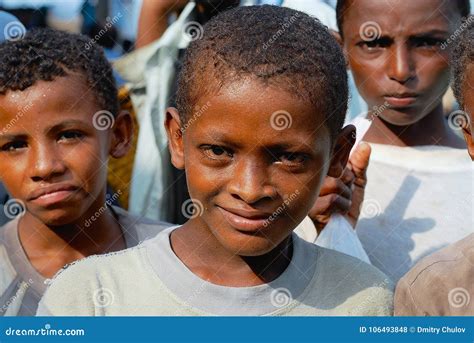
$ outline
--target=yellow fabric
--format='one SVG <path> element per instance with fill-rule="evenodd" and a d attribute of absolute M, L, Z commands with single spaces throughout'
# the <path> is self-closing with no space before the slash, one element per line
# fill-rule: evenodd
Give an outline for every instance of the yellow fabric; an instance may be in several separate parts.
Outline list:
<path fill-rule="evenodd" d="M 108 168 L 108 183 L 109 185 L 118 196 L 119 194 L 118 201 L 123 208 L 128 209 L 128 204 L 133 166 L 136 151 L 139 127 L 135 112 L 130 98 L 128 89 L 125 87 L 121 87 L 118 94 L 120 106 L 120 110 L 129 112 L 132 117 L 134 128 L 133 133 L 132 146 L 127 155 L 119 159 L 110 158 Z"/>

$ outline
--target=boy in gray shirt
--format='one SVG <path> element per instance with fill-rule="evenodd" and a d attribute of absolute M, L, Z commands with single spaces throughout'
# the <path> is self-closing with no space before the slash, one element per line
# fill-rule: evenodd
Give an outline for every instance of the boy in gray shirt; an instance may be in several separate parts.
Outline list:
<path fill-rule="evenodd" d="M 83 36 L 52 30 L 29 31 L 22 39 L 8 41 L 0 45 L 0 53 L 3 57 L 0 63 L 0 179 L 12 197 L 3 209 L 7 217 L 15 219 L 0 228 L 0 315 L 34 315 L 39 300 L 46 288 L 46 280 L 51 278 L 65 265 L 87 256 L 117 251 L 137 245 L 141 241 L 153 236 L 167 225 L 131 218 L 127 213 L 111 206 L 121 191 L 117 189 L 110 199 L 106 199 L 107 164 L 109 157 L 120 158 L 129 150 L 132 133 L 132 121 L 128 113 L 119 113 L 116 89 L 111 68 L 100 48 Z"/>
<path fill-rule="evenodd" d="M 141 245 L 121 252 L 94 257 L 79 261 L 59 274 L 48 289 L 39 306 L 37 315 L 366 315 L 391 315 L 393 291 L 385 276 L 375 268 L 354 258 L 307 243 L 292 232 L 306 216 L 313 205 L 325 176 L 339 177 L 345 166 L 355 137 L 354 126 L 342 128 L 347 107 L 348 90 L 344 56 L 336 41 L 325 27 L 308 15 L 290 9 L 270 6 L 234 8 L 218 15 L 204 26 L 203 37 L 190 43 L 180 74 L 176 108 L 167 108 L 166 127 L 173 166 L 185 170 L 192 203 L 188 203 L 191 219 L 182 226 L 168 229 Z"/>

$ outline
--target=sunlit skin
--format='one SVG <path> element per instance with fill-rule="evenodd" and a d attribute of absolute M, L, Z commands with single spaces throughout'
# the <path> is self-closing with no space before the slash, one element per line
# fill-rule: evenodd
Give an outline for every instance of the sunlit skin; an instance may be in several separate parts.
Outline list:
<path fill-rule="evenodd" d="M 166 124 L 173 164 L 178 168 L 185 169 L 190 196 L 204 207 L 202 215 L 193 218 L 172 233 L 171 242 L 174 252 L 193 273 L 213 283 L 228 286 L 251 286 L 269 282 L 279 276 L 288 265 L 292 255 L 291 232 L 307 214 L 314 203 L 325 175 L 339 176 L 347 162 L 348 154 L 353 143 L 354 126 L 345 127 L 336 142 L 333 150 L 337 152 L 331 160 L 332 146 L 329 131 L 323 123 L 324 115 L 309 103 L 300 100 L 283 90 L 266 86 L 253 79 L 244 79 L 225 86 L 218 94 L 200 97 L 196 105 L 202 108 L 209 103 L 208 109 L 189 125 L 181 137 L 179 129 L 181 125 L 178 112 L 173 108 L 168 109 Z M 271 125 L 271 114 L 284 109 L 292 116 L 292 126 L 283 130 L 275 130 Z M 285 210 L 266 226 L 261 224 L 280 208 Z M 285 206 L 284 199 L 293 199 Z"/>
<path fill-rule="evenodd" d="M 350 2 L 344 17 L 343 32 L 343 45 L 360 94 L 368 104 L 369 110 L 376 108 L 378 115 L 372 116 L 373 124 L 363 139 L 369 142 L 402 146 L 431 145 L 435 144 L 465 149 L 465 144 L 452 132 L 443 116 L 442 98 L 449 85 L 449 61 L 450 45 L 444 50 L 441 46 L 461 24 L 461 15 L 454 2 L 439 0 L 419 0 L 415 1 L 397 0 L 359 0 Z M 366 22 L 376 22 L 381 29 L 379 37 L 373 40 L 363 39 L 359 32 Z"/>
<path fill-rule="evenodd" d="M 467 66 L 464 82 L 462 86 L 463 91 L 464 107 L 464 111 L 468 114 L 469 118 L 469 125 L 466 126 L 463 131 L 464 136 L 468 149 L 469 154 L 474 162 L 474 139 L 473 135 L 474 131 L 474 63 Z"/>
<path fill-rule="evenodd" d="M 127 152 L 131 133 L 131 121 L 129 115 L 121 114 L 115 119 L 115 128 L 102 131 L 96 129 L 93 124 L 93 115 L 100 110 L 92 93 L 82 76 L 73 74 L 65 77 L 58 77 L 53 82 L 40 81 L 23 91 L 9 91 L 4 95 L 0 95 L 0 179 L 13 198 L 26 205 L 26 211 L 19 221 L 19 236 L 23 247 L 33 266 L 45 277 L 52 277 L 64 264 L 92 254 L 118 250 L 125 248 L 121 230 L 111 212 L 107 211 L 88 227 L 84 224 L 95 212 L 105 205 L 107 170 L 107 162 L 110 154 L 115 157 L 121 157 Z"/>

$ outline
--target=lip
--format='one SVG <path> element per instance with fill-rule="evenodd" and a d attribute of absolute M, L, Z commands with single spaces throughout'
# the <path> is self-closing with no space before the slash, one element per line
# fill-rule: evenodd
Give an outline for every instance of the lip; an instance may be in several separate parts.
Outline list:
<path fill-rule="evenodd" d="M 395 107 L 407 107 L 415 103 L 417 99 L 418 95 L 414 93 L 402 93 L 398 94 L 393 94 L 385 95 L 384 98 L 385 100 L 390 106 Z"/>
<path fill-rule="evenodd" d="M 32 192 L 27 200 L 35 203 L 39 205 L 46 206 L 58 203 L 66 200 L 75 194 L 79 187 L 71 184 L 57 184 L 52 186 L 42 187 Z"/>
<path fill-rule="evenodd" d="M 269 222 L 269 218 L 273 215 L 269 213 L 254 211 L 250 211 L 238 209 L 226 209 L 218 206 L 219 210 L 220 210 L 224 217 L 231 225 L 233 227 L 239 231 L 250 233 L 254 233 L 261 230 L 266 228 Z"/>

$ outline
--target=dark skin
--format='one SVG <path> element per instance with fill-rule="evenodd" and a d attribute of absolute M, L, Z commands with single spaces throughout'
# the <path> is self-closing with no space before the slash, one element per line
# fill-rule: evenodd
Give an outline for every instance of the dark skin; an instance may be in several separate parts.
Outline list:
<path fill-rule="evenodd" d="M 269 282 L 280 276 L 290 262 L 292 253 L 291 232 L 307 214 L 316 199 L 325 175 L 339 177 L 345 167 L 353 141 L 354 126 L 349 126 L 342 130 L 336 141 L 331 143 L 329 132 L 323 123 L 324 115 L 308 103 L 295 98 L 285 91 L 264 85 L 257 80 L 248 78 L 223 86 L 219 94 L 199 97 L 196 106 L 210 105 L 207 110 L 190 124 L 181 136 L 180 132 L 181 122 L 178 111 L 172 107 L 167 110 L 166 126 L 173 166 L 185 169 L 191 198 L 202 204 L 203 212 L 174 231 L 171 236 L 171 245 L 176 255 L 196 275 L 215 284 L 238 287 L 254 286 Z M 292 115 L 292 126 L 279 132 L 270 125 L 272 113 L 283 109 Z M 261 223 L 282 208 L 285 199 L 291 199 L 282 212 L 265 226 Z M 248 99 L 252 99 L 250 107 Z"/>
<path fill-rule="evenodd" d="M 143 0 L 139 19 L 137 37 L 135 45 L 138 49 L 155 41 L 161 37 L 168 27 L 170 18 L 172 14 L 179 16 L 180 13 L 190 1 L 188 0 Z M 197 12 L 198 16 L 197 21 L 202 25 L 213 16 L 226 9 L 234 6 L 238 6 L 239 1 L 235 0 L 205 0 L 201 1 L 197 1 Z"/>
<path fill-rule="evenodd" d="M 438 0 L 425 0 L 415 1 L 393 0 L 384 1 L 372 0 L 359 0 L 350 2 L 344 18 L 343 31 L 343 45 L 360 94 L 368 104 L 369 109 L 382 108 L 376 116 L 376 110 L 368 115 L 374 121 L 364 138 L 368 142 L 401 146 L 440 145 L 456 148 L 465 148 L 465 144 L 452 132 L 443 116 L 442 97 L 449 86 L 449 49 L 441 49 L 441 45 L 455 30 L 461 22 L 461 15 L 454 2 Z M 376 22 L 381 30 L 379 38 L 370 41 L 363 38 L 359 31 L 364 24 L 371 21 Z"/>
<path fill-rule="evenodd" d="M 467 145 L 469 155 L 474 162 L 474 139 L 473 135 L 474 129 L 474 63 L 467 66 L 464 83 L 462 87 L 463 91 L 463 98 L 464 104 L 463 109 L 469 116 L 470 121 L 470 125 L 467 125 L 463 130 L 464 137 Z"/>
<path fill-rule="evenodd" d="M 121 228 L 109 209 L 88 227 L 84 223 L 105 205 L 108 155 L 118 158 L 126 154 L 130 146 L 133 122 L 128 114 L 122 113 L 116 117 L 114 127 L 103 131 L 97 130 L 93 124 L 93 115 L 101 110 L 83 77 L 77 73 L 63 77 L 59 77 L 50 82 L 40 81 L 23 91 L 9 91 L 0 97 L 0 169 L 0 178 L 12 197 L 22 202 L 27 208 L 19 223 L 19 238 L 27 256 L 35 269 L 46 278 L 51 278 L 66 264 L 90 255 L 121 250 L 126 248 Z M 38 192 L 48 192 L 40 197 Z"/>

